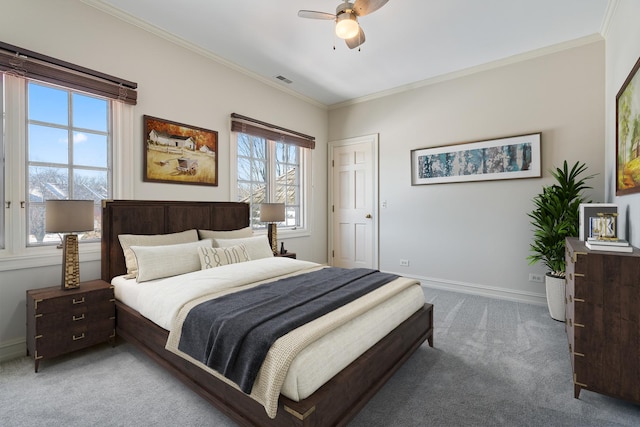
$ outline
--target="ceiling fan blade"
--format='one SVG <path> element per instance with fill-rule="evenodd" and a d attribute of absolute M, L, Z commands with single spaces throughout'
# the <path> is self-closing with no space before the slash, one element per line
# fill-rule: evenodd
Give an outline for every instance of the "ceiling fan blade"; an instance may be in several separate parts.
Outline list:
<path fill-rule="evenodd" d="M 364 16 L 373 12 L 377 10 L 386 4 L 389 0 L 356 0 L 353 8 L 357 16 Z"/>
<path fill-rule="evenodd" d="M 353 49 L 361 45 L 365 42 L 365 36 L 364 32 L 360 26 L 358 35 L 355 36 L 349 39 L 345 39 L 345 41 L 347 45 L 350 49 Z"/>
<path fill-rule="evenodd" d="M 298 15 L 299 17 L 304 18 L 314 19 L 329 20 L 335 20 L 336 16 L 334 14 L 322 12 L 306 10 L 299 10 Z"/>

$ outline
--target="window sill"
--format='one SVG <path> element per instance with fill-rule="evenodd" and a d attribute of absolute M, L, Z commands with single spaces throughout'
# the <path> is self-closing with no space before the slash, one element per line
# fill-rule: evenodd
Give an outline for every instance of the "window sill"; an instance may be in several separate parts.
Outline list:
<path fill-rule="evenodd" d="M 311 236 L 311 232 L 307 229 L 290 229 L 278 228 L 277 233 L 278 240 L 283 239 L 298 238 Z M 267 235 L 267 230 L 255 230 L 253 235 Z"/>
<path fill-rule="evenodd" d="M 52 246 L 37 248 L 25 248 L 22 254 L 11 254 L 7 251 L 0 251 L 0 271 L 7 271 L 49 266 L 62 264 L 62 250 L 56 248 Z M 87 243 L 79 245 L 80 258 L 80 262 L 100 261 L 101 257 L 101 244 L 98 242 L 94 243 Z"/>

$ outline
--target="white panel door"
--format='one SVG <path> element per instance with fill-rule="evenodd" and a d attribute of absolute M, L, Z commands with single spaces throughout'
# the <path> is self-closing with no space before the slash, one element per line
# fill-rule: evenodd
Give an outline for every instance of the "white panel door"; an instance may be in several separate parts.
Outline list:
<path fill-rule="evenodd" d="M 367 137 L 351 139 L 332 143 L 330 153 L 331 198 L 330 215 L 331 220 L 330 261 L 333 266 L 349 268 L 361 267 L 378 268 L 377 212 L 377 135 Z"/>

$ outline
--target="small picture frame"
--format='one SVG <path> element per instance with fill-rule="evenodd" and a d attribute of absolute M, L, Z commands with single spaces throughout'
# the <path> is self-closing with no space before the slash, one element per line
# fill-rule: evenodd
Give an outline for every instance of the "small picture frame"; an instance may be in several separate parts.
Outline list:
<path fill-rule="evenodd" d="M 579 240 L 585 241 L 591 238 L 598 237 L 600 233 L 600 229 L 601 225 L 600 220 L 601 214 L 618 214 L 618 208 L 616 204 L 610 203 L 584 203 L 579 205 Z M 617 221 L 615 221 L 615 229 L 611 231 L 617 236 Z"/>

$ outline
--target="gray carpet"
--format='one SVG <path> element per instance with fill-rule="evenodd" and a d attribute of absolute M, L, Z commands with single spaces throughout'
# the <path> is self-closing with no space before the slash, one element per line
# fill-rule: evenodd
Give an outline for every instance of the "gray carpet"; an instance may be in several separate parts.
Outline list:
<path fill-rule="evenodd" d="M 583 390 L 580 399 L 574 399 L 570 364 L 563 324 L 550 319 L 545 307 L 535 306 L 425 288 L 427 299 L 435 305 L 435 349 L 423 345 L 350 424 L 357 427 L 399 426 L 640 426 L 640 406 Z M 0 426 L 233 426 L 228 419 L 130 345 L 125 343 L 112 348 L 104 345 L 41 363 L 39 374 L 33 373 L 33 362 L 26 357 L 0 364 Z"/>

